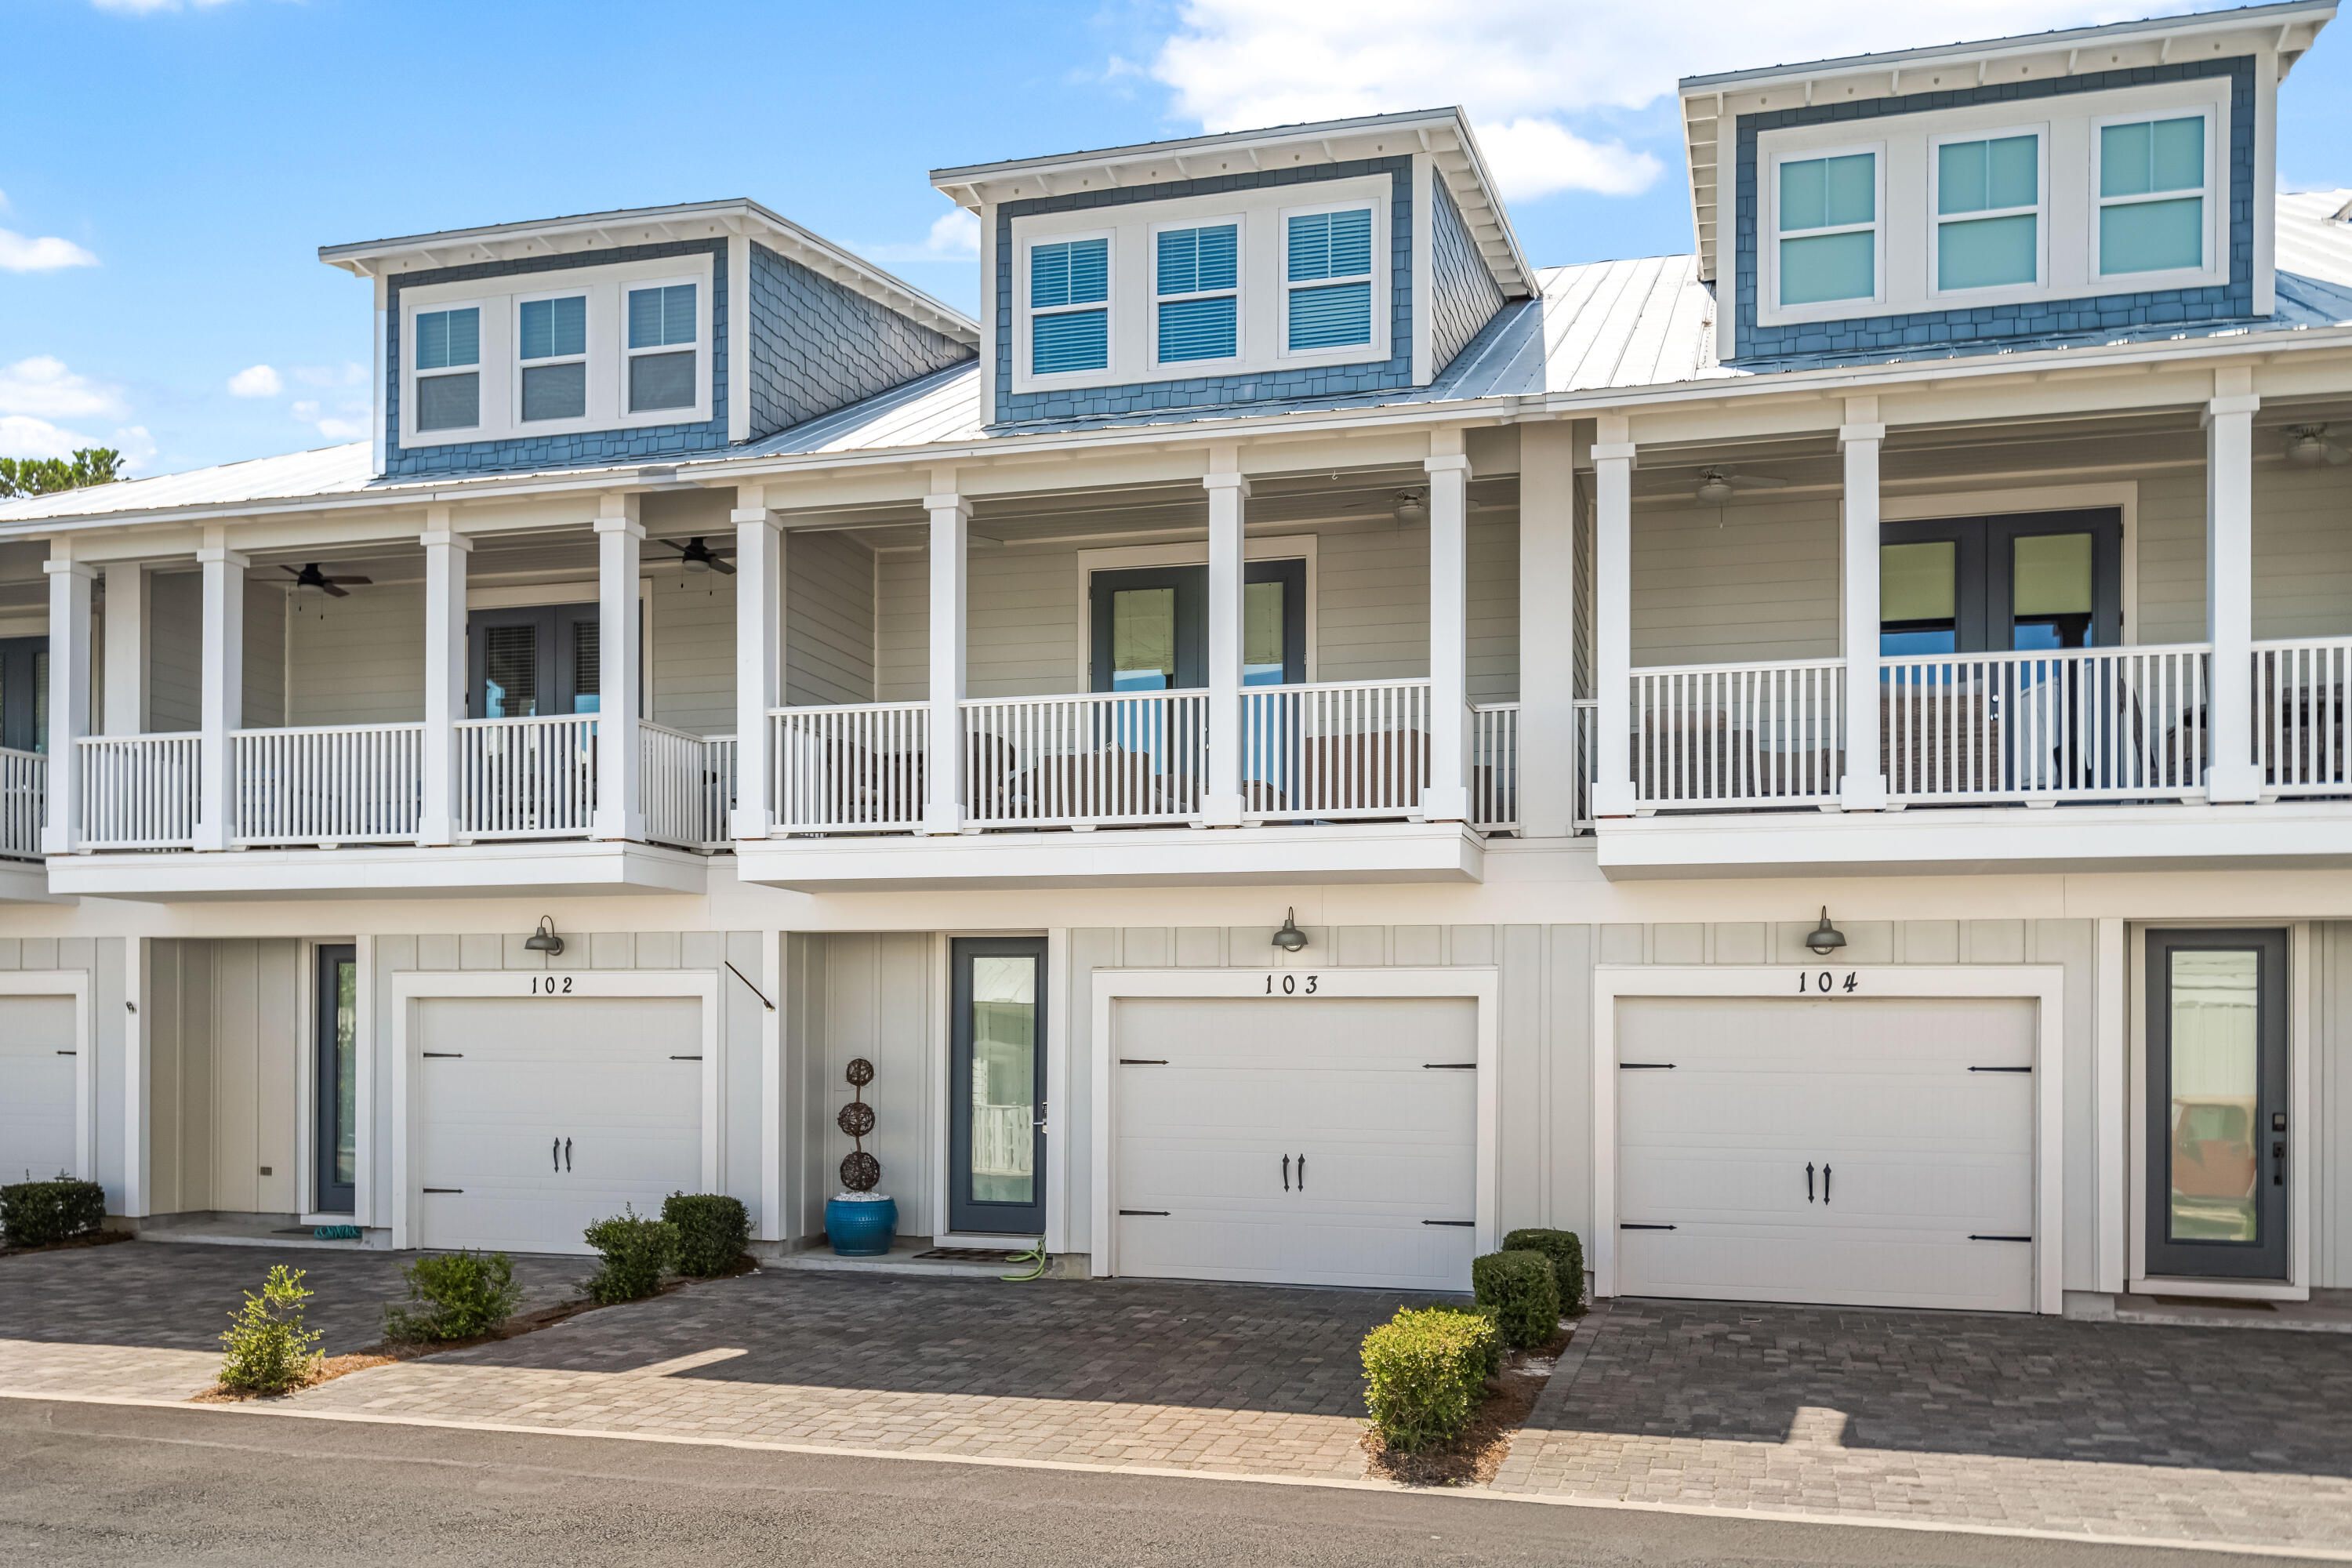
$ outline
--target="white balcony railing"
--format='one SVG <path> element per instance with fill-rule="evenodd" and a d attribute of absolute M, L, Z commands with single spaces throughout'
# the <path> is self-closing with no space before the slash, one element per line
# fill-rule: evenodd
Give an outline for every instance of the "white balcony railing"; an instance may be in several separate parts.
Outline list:
<path fill-rule="evenodd" d="M 82 738 L 77 743 L 79 752 L 79 844 L 93 849 L 142 849 L 187 847 L 193 846 L 198 806 L 199 737 L 193 733 L 177 733 Z"/>
<path fill-rule="evenodd" d="M 732 737 L 705 738 L 647 721 L 641 721 L 641 794 L 647 840 L 695 849 L 716 849 L 728 844 L 728 814 L 734 802 L 734 742 Z"/>
<path fill-rule="evenodd" d="M 2208 752 L 2205 647 L 2179 646 L 1946 655 L 1884 659 L 1880 666 L 1883 760 L 1892 800 L 1920 804 L 2126 800 L 2186 796 L 2201 789 Z"/>
<path fill-rule="evenodd" d="M 778 831 L 908 831 L 921 825 L 929 714 L 926 703 L 896 702 L 771 710 L 772 810 Z"/>
<path fill-rule="evenodd" d="M 1637 801 L 1648 808 L 1720 808 L 1818 805 L 1836 800 L 1843 764 L 1844 672 L 1842 659 L 1817 659 L 1773 663 L 1638 668 L 1633 671 L 1632 758 Z"/>
<path fill-rule="evenodd" d="M 30 858 L 40 857 L 47 803 L 47 757 L 39 753 L 0 748 L 0 858 Z"/>
<path fill-rule="evenodd" d="M 967 700 L 962 705 L 967 822 L 982 827 L 1121 825 L 1184 822 L 1200 814 L 1206 736 L 1207 694 L 1200 689 Z"/>
<path fill-rule="evenodd" d="M 1429 772 L 1430 683 L 1425 679 L 1252 688 L 1242 692 L 1244 803 L 1253 816 L 1285 815 L 1334 819 L 1402 816 L 1418 808 Z"/>
<path fill-rule="evenodd" d="M 1515 830 L 1518 826 L 1518 744 L 1520 703 L 1479 704 L 1473 708 L 1471 772 L 1472 826 L 1484 832 Z"/>
<path fill-rule="evenodd" d="M 412 841 L 416 836 L 421 810 L 424 725 L 382 724 L 244 731 L 231 736 L 237 795 L 234 831 L 236 843 L 256 846 L 352 844 Z"/>
<path fill-rule="evenodd" d="M 467 837 L 488 838 L 584 836 L 591 828 L 597 799 L 596 715 L 563 715 L 538 718 L 467 720 L 457 722 L 459 832 Z"/>
<path fill-rule="evenodd" d="M 2284 796 L 2352 794 L 2352 760 L 2347 760 L 2347 683 L 2352 681 L 2352 639 L 2328 638 L 2257 643 L 2253 655 L 2254 762 L 2261 770 L 2263 791 Z"/>

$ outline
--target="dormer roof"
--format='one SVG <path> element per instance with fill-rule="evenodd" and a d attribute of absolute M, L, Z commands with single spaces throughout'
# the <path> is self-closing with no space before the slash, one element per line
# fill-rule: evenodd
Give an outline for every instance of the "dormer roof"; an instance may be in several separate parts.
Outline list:
<path fill-rule="evenodd" d="M 933 170 L 930 183 L 957 204 L 977 214 L 987 205 L 1096 188 L 1212 177 L 1221 174 L 1428 153 L 1442 174 L 1491 271 L 1508 297 L 1532 297 L 1538 288 L 1464 112 L 1457 107 L 1337 120 Z"/>
<path fill-rule="evenodd" d="M 358 276 L 371 278 L 466 265 L 735 235 L 746 236 L 835 282 L 970 347 L 979 342 L 979 326 L 973 320 L 839 246 L 746 198 L 606 212 L 452 230 L 319 247 L 320 259 Z"/>
<path fill-rule="evenodd" d="M 1717 276 L 1719 121 L 1724 117 L 1775 110 L 2163 65 L 2203 57 L 2222 58 L 2269 50 L 2277 53 L 2281 79 L 2337 10 L 2336 0 L 2288 0 L 2283 3 L 1689 77 L 1679 81 L 1690 175 L 1694 226 L 1701 279 L 1712 282 Z"/>

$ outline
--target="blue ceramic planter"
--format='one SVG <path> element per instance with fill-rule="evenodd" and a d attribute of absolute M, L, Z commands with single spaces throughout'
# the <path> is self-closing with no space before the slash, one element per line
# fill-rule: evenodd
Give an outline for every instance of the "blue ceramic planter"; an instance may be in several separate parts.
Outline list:
<path fill-rule="evenodd" d="M 895 1199 L 865 1201 L 835 1197 L 828 1200 L 826 1210 L 826 1234 L 837 1257 L 877 1257 L 888 1255 L 894 1238 L 898 1214 Z"/>

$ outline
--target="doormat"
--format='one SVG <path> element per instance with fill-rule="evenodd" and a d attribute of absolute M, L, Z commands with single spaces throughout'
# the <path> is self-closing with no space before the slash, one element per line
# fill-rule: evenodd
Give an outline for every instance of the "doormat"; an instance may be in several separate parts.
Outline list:
<path fill-rule="evenodd" d="M 1008 1250 L 985 1248 L 936 1247 L 912 1255 L 916 1260 L 937 1260 L 993 1264 L 1001 1264 L 1012 1261 L 1015 1255 Z"/>
<path fill-rule="evenodd" d="M 2150 1298 L 2158 1303 L 2168 1307 L 2200 1310 L 2220 1309 L 2272 1312 L 2276 1310 L 2275 1304 L 2266 1300 L 2254 1300 L 2158 1295 Z"/>

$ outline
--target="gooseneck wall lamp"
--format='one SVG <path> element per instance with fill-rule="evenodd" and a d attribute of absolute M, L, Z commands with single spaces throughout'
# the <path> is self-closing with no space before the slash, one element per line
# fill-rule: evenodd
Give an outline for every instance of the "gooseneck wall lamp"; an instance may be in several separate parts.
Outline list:
<path fill-rule="evenodd" d="M 1295 909 L 1286 911 L 1286 920 L 1271 939 L 1271 944 L 1289 953 L 1296 953 L 1308 945 L 1308 937 L 1295 924 Z"/>
<path fill-rule="evenodd" d="M 524 945 L 528 951 L 538 952 L 552 956 L 561 955 L 565 949 L 565 942 L 554 931 L 551 916 L 542 916 L 535 931 L 526 939 Z"/>
<path fill-rule="evenodd" d="M 1846 945 L 1846 939 L 1843 933 L 1832 925 L 1824 905 L 1818 927 L 1805 936 L 1805 944 L 1814 954 L 1825 956 Z"/>

